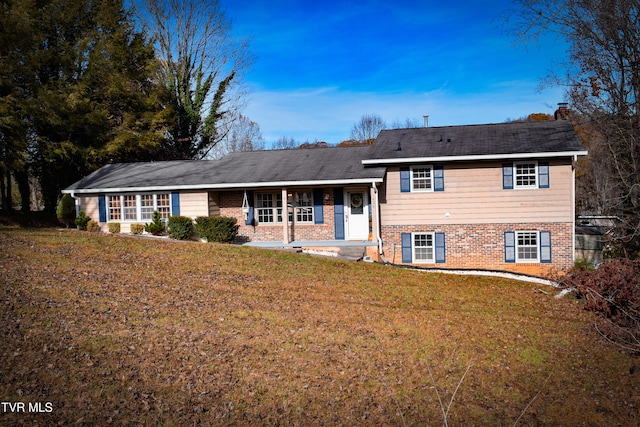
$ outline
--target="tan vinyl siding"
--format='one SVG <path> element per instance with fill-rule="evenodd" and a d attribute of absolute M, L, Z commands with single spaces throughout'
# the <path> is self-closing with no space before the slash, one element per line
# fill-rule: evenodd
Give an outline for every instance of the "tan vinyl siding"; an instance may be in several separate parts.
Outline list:
<path fill-rule="evenodd" d="M 540 189 L 525 189 L 503 190 L 502 185 L 502 162 L 444 165 L 444 184 L 445 188 L 444 192 L 404 193 L 400 192 L 400 167 L 390 167 L 387 174 L 386 203 L 381 205 L 381 216 L 383 225 L 452 224 L 544 222 L 570 222 L 573 218 L 572 195 L 572 167 L 569 162 L 551 161 L 550 166 L 550 188 Z"/>
<path fill-rule="evenodd" d="M 180 215 L 195 218 L 201 216 L 209 216 L 209 209 L 208 192 L 195 192 L 193 193 L 180 193 Z"/>
<path fill-rule="evenodd" d="M 78 196 L 79 208 L 80 210 L 84 211 L 86 215 L 99 224 L 100 230 L 102 232 L 108 232 L 108 227 L 107 223 L 99 223 L 99 207 L 98 196 Z"/>
<path fill-rule="evenodd" d="M 89 217 L 94 221 L 99 222 L 99 213 L 98 196 L 84 196 L 78 197 L 79 205 L 79 210 L 81 210 Z"/>

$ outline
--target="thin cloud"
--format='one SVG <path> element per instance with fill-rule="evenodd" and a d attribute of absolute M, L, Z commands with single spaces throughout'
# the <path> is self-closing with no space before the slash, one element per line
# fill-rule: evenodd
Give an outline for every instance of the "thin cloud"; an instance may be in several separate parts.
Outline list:
<path fill-rule="evenodd" d="M 254 92 L 247 108 L 246 115 L 259 124 L 268 146 L 283 136 L 294 138 L 298 142 L 324 141 L 334 145 L 349 138 L 352 126 L 365 114 L 374 114 L 380 116 L 390 125 L 396 121 L 403 121 L 408 118 L 422 123 L 422 116 L 428 113 L 430 126 L 441 126 L 503 122 L 509 119 L 515 119 L 539 112 L 552 114 L 557 102 L 563 101 L 561 89 L 548 90 L 541 93 L 535 92 L 536 82 L 520 81 L 509 81 L 493 85 L 486 91 L 473 94 L 456 93 L 446 88 L 427 92 L 353 92 L 330 87 L 272 91 L 266 90 Z"/>

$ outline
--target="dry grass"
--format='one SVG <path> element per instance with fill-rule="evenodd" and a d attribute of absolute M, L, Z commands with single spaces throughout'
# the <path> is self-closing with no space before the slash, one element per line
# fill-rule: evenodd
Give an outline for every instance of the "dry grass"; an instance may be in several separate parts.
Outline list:
<path fill-rule="evenodd" d="M 0 413 L 0 425 L 367 425 L 493 425 L 620 425 L 638 425 L 640 374 L 628 371 L 638 361 L 605 343 L 592 329 L 593 315 L 582 310 L 580 302 L 537 292 L 539 286 L 504 279 L 437 275 L 363 263 L 351 263 L 308 256 L 221 245 L 176 242 L 68 231 L 0 229 L 1 362 L 0 400 L 7 402 L 53 402 L 52 413 Z"/>

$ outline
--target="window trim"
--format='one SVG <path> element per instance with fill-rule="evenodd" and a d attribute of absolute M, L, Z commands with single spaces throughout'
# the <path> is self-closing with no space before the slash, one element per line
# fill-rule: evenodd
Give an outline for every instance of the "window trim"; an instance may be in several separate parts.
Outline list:
<path fill-rule="evenodd" d="M 536 230 L 516 230 L 514 235 L 515 239 L 515 263 L 540 263 L 541 256 L 540 239 L 540 231 Z M 535 245 L 519 245 L 519 236 L 524 233 L 533 233 L 535 236 Z M 520 258 L 520 247 L 535 247 L 536 253 L 536 258 Z"/>
<path fill-rule="evenodd" d="M 106 206 L 107 222 L 123 222 L 122 199 L 122 195 L 107 195 Z M 118 212 L 118 218 L 113 218 L 112 212 Z M 112 205 L 112 200 L 117 200 L 117 205 Z"/>
<path fill-rule="evenodd" d="M 313 190 L 300 190 L 292 192 L 292 199 L 293 214 L 295 219 L 295 224 L 314 224 L 315 213 L 314 198 L 314 194 Z M 298 205 L 302 198 L 298 198 L 298 194 L 302 194 L 307 192 L 309 196 L 308 205 Z M 303 215 L 311 216 L 309 220 L 298 220 L 299 216 L 302 216 L 302 209 L 306 209 L 307 213 Z"/>
<path fill-rule="evenodd" d="M 421 193 L 434 192 L 434 169 L 433 165 L 412 165 L 409 169 L 410 192 Z M 429 188 L 415 188 L 414 169 L 429 169 Z M 421 178 L 421 180 L 426 180 L 426 178 Z"/>
<path fill-rule="evenodd" d="M 254 198 L 255 196 L 255 203 L 254 207 L 255 211 L 255 220 L 257 225 L 271 225 L 282 224 L 283 220 L 282 215 L 283 210 L 282 201 L 282 192 L 263 191 L 265 192 L 256 192 Z M 258 201 L 259 195 L 271 195 L 273 207 L 260 207 Z M 260 210 L 271 210 L 271 215 L 274 221 L 259 221 L 260 214 Z"/>
<path fill-rule="evenodd" d="M 435 232 L 411 232 L 411 247 L 412 263 L 421 264 L 436 264 L 436 241 Z M 416 248 L 415 239 L 417 235 L 431 236 L 431 246 L 422 246 L 420 247 L 431 248 L 431 259 L 418 259 L 416 256 Z"/>
<path fill-rule="evenodd" d="M 513 163 L 513 189 L 520 190 L 534 189 L 538 189 L 540 180 L 539 177 L 539 167 L 537 161 L 520 161 Z M 518 184 L 518 176 L 529 176 L 531 175 L 518 174 L 518 166 L 523 166 L 525 165 L 534 165 L 534 171 L 533 176 L 535 180 L 535 184 L 530 184 L 526 185 Z"/>
<path fill-rule="evenodd" d="M 151 218 L 147 219 L 143 219 L 142 214 L 142 196 L 153 195 L 153 211 L 160 211 L 160 207 L 167 209 L 168 207 L 168 217 L 161 220 L 166 222 L 173 213 L 171 198 L 171 193 L 161 192 L 163 193 L 132 193 L 107 195 L 105 206 L 106 222 L 134 223 L 138 223 L 146 221 L 151 221 Z M 125 219 L 125 211 L 127 208 L 131 209 L 135 207 L 135 219 Z M 167 204 L 160 206 L 158 203 L 158 197 L 164 195 L 167 197 Z M 126 206 L 125 201 L 130 197 L 135 197 L 135 206 Z M 113 218 L 112 211 L 119 211 L 119 218 Z M 117 200 L 119 205 L 115 206 L 111 205 L 112 200 Z"/>

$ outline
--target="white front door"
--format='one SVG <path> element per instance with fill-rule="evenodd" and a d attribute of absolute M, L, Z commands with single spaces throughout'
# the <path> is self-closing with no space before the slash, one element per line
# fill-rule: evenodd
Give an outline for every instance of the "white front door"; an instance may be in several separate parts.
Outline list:
<path fill-rule="evenodd" d="M 369 213 L 367 192 L 364 190 L 349 190 L 345 192 L 345 221 L 346 239 L 355 240 L 367 240 L 369 233 Z"/>

